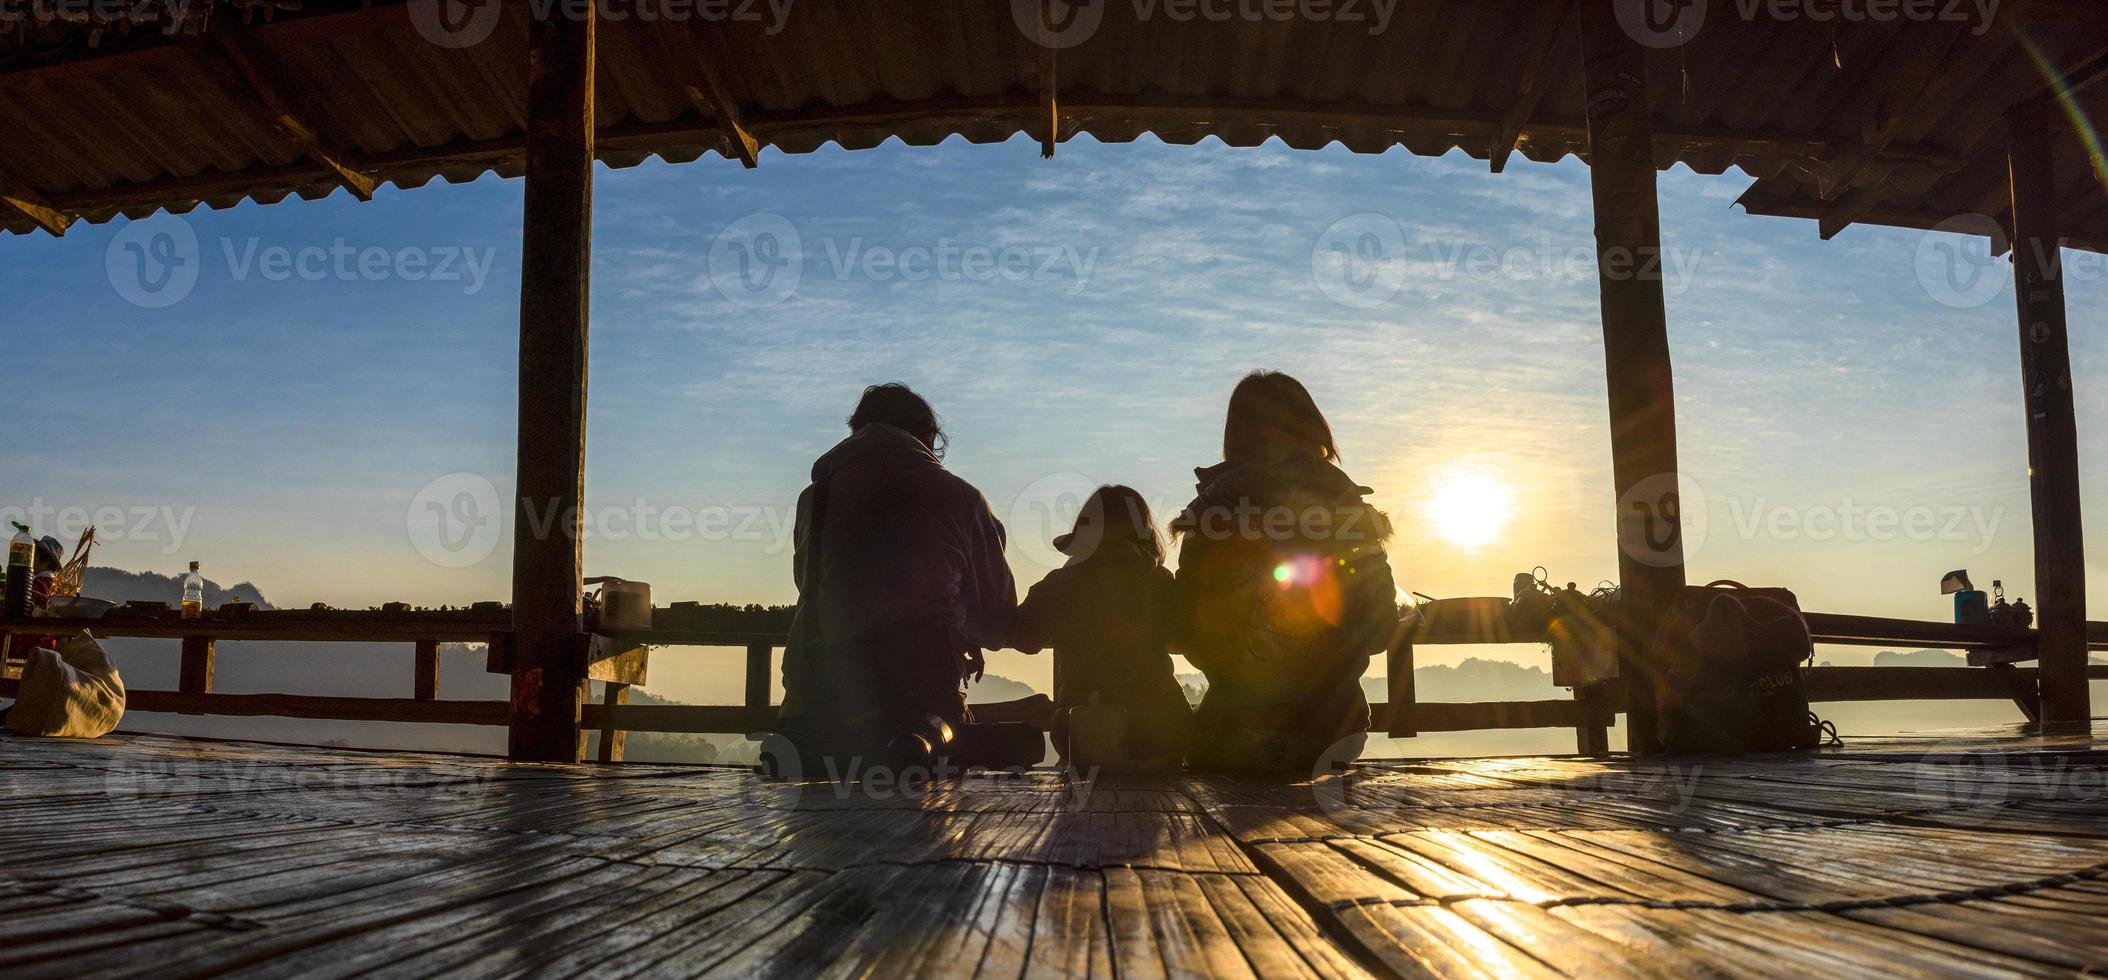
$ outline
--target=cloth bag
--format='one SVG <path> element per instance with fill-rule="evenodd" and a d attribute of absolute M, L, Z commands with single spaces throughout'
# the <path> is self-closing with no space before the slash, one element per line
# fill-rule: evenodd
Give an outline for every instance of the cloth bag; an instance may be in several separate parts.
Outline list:
<path fill-rule="evenodd" d="M 84 632 L 64 640 L 60 650 L 38 649 L 31 651 L 20 681 L 16 702 L 6 714 L 5 728 L 19 735 L 96 738 L 116 728 L 124 713 L 125 693 L 122 678 L 96 639 Z"/>

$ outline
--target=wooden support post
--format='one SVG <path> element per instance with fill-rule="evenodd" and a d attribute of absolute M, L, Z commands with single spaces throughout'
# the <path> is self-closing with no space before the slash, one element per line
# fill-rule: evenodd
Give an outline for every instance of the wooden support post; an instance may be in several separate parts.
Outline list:
<path fill-rule="evenodd" d="M 440 673 L 440 643 L 436 640 L 418 640 L 416 644 L 414 674 L 414 699 L 421 701 L 432 701 L 437 699 Z"/>
<path fill-rule="evenodd" d="M 585 691 L 587 638 L 582 632 L 581 521 L 584 469 L 592 171 L 594 156 L 594 6 L 558 5 L 534 19 L 530 43 L 520 316 L 521 324 L 513 599 L 516 647 L 511 689 L 510 757 L 521 760 L 577 762 L 582 754 L 581 706 Z"/>
<path fill-rule="evenodd" d="M 2053 116 L 2049 104 L 2037 101 L 2011 109 L 2006 122 L 2012 206 L 2013 251 L 2024 390 L 2034 545 L 2042 724 L 2051 729 L 2086 725 L 2091 714 L 2086 663 L 2085 555 L 2083 549 L 2077 439 L 2061 261 L 2059 209 L 2051 150 Z"/>
<path fill-rule="evenodd" d="M 772 645 L 763 641 L 747 645 L 745 703 L 747 707 L 765 708 L 770 706 L 772 693 L 773 651 Z"/>
<path fill-rule="evenodd" d="M 600 729 L 597 761 L 604 763 L 623 761 L 627 730 L 620 728 L 612 718 Z M 604 686 L 603 704 L 609 706 L 628 705 L 630 697 L 631 685 L 617 682 L 606 682 Z"/>
<path fill-rule="evenodd" d="M 179 672 L 179 692 L 187 694 L 208 694 L 213 692 L 216 655 L 216 644 L 214 639 L 207 637 L 187 636 L 181 639 L 181 656 Z"/>
<path fill-rule="evenodd" d="M 1642 49 L 1619 26 L 1612 3 L 1577 0 L 1584 59 L 1587 122 L 1609 401 L 1613 478 L 1618 497 L 1616 521 L 1624 615 L 1620 615 L 1620 675 L 1625 678 L 1629 719 L 1628 746 L 1632 752 L 1656 752 L 1655 669 L 1644 657 L 1646 646 L 1684 584 L 1673 391 L 1662 277 L 1661 242 L 1650 114 Z"/>

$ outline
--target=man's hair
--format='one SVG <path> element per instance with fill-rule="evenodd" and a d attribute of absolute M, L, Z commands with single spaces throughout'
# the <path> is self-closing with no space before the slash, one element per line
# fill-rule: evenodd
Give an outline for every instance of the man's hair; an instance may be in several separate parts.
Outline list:
<path fill-rule="evenodd" d="M 941 457 L 947 442 L 940 420 L 926 400 L 904 384 L 895 382 L 867 386 L 853 414 L 846 421 L 853 433 L 872 423 L 885 423 L 907 431 Z"/>

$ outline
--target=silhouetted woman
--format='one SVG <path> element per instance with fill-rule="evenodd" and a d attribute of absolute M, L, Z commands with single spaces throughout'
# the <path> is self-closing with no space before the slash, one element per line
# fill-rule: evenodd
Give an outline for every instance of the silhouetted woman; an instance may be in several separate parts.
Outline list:
<path fill-rule="evenodd" d="M 968 719 L 962 682 L 980 667 L 982 649 L 1001 647 L 1016 605 L 1015 587 L 1004 555 L 1005 531 L 978 490 L 942 467 L 943 431 L 928 402 L 902 384 L 870 386 L 847 422 L 852 434 L 814 462 L 811 485 L 798 500 L 794 573 L 800 597 L 782 668 L 786 692 L 778 726 L 808 755 L 861 756 L 865 764 L 912 765 L 928 763 L 929 718 L 955 727 Z"/>
<path fill-rule="evenodd" d="M 1307 770 L 1336 743 L 1357 754 L 1370 720 L 1361 680 L 1373 654 L 1384 648 L 1397 619 L 1393 581 L 1383 546 L 1391 531 L 1385 516 L 1363 500 L 1372 490 L 1358 485 L 1336 465 L 1340 458 L 1330 427 L 1305 388 L 1289 375 L 1260 370 L 1243 378 L 1229 400 L 1221 464 L 1197 470 L 1198 495 L 1171 527 L 1182 540 L 1175 597 L 1175 646 L 1208 678 L 1208 689 L 1196 715 L 1191 762 L 1202 767 L 1274 771 Z"/>

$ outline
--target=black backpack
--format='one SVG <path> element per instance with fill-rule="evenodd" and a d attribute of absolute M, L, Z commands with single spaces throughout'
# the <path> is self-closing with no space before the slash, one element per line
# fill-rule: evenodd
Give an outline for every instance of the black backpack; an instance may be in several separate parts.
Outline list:
<path fill-rule="evenodd" d="M 1653 645 L 1650 660 L 1658 673 L 1657 718 L 1665 752 L 1699 752 L 1787 751 L 1814 748 L 1822 737 L 1821 723 L 1812 715 L 1800 666 L 1812 657 L 1812 640 L 1794 594 L 1784 589 L 1753 589 L 1726 581 L 1683 589 Z"/>

